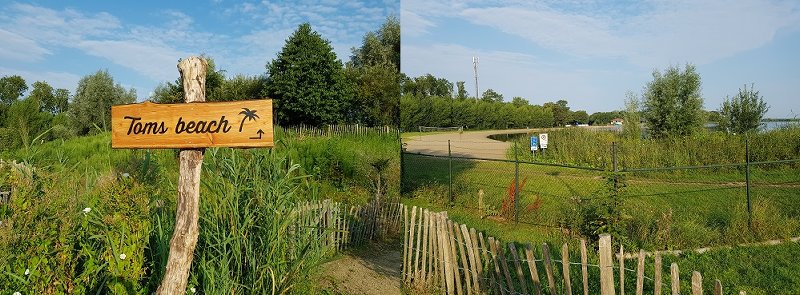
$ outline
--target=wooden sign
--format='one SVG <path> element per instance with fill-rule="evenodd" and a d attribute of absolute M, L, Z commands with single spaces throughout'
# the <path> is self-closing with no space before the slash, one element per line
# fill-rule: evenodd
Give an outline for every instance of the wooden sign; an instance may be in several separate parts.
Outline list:
<path fill-rule="evenodd" d="M 272 100 L 252 100 L 246 101 L 201 103 L 158 104 L 149 102 L 135 104 L 112 106 L 112 148 L 194 148 L 217 147 L 274 147 L 272 116 Z"/>

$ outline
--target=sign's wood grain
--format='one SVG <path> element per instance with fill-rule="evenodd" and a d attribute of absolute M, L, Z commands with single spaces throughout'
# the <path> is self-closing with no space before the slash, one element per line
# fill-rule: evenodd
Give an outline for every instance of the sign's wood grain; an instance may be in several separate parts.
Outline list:
<path fill-rule="evenodd" d="M 272 100 L 251 100 L 247 101 L 201 103 L 157 104 L 149 102 L 112 107 L 112 148 L 194 148 L 217 147 L 274 147 L 272 108 Z"/>

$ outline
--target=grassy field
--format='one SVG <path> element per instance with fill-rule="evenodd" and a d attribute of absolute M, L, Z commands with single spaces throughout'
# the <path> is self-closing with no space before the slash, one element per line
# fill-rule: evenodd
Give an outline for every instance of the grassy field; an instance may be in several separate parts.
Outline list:
<path fill-rule="evenodd" d="M 405 154 L 402 189 L 406 204 L 447 212 L 450 218 L 505 241 L 575 245 L 577 238 L 584 237 L 592 241 L 599 233 L 608 232 L 629 249 L 664 250 L 720 246 L 800 236 L 800 210 L 795 205 L 800 199 L 800 169 L 797 162 L 751 165 L 750 172 L 752 215 L 748 214 L 744 165 L 690 169 L 635 171 L 625 172 L 629 168 L 679 166 L 740 163 L 744 161 L 744 139 L 718 134 L 702 134 L 690 139 L 656 143 L 628 141 L 618 144 L 622 173 L 611 173 L 611 141 L 620 140 L 615 134 L 580 130 L 568 130 L 550 133 L 551 147 L 544 156 L 531 157 L 526 145 L 519 144 L 521 160 L 541 162 L 545 165 L 519 164 L 518 216 L 514 216 L 514 184 L 516 168 L 514 162 L 465 160 Z M 746 291 L 750 294 L 781 294 L 800 289 L 797 266 L 789 263 L 800 249 L 796 242 L 777 246 L 739 247 L 716 250 L 707 253 L 665 258 L 665 262 L 677 262 L 682 270 L 697 270 L 705 273 L 708 287 L 715 277 L 733 289 Z M 750 139 L 751 161 L 791 159 L 800 154 L 795 128 L 755 136 Z M 548 165 L 549 164 L 583 165 L 586 169 Z M 553 146 L 553 138 L 563 139 L 559 146 Z M 513 159 L 513 148 L 508 155 Z"/>
<path fill-rule="evenodd" d="M 11 202 L 0 206 L 0 288 L 25 294 L 84 293 L 139 294 L 152 293 L 161 281 L 174 221 L 178 150 L 111 150 L 109 133 L 98 135 L 46 143 L 0 155 L 0 190 L 12 190 Z M 329 197 L 350 203 L 363 203 L 378 191 L 390 197 L 396 197 L 399 185 L 396 135 L 387 136 L 377 135 L 322 137 L 304 137 L 284 133 L 279 129 L 276 134 L 277 143 L 274 149 L 240 149 L 214 148 L 206 149 L 201 184 L 200 235 L 188 286 L 204 293 L 260 293 L 267 290 L 302 294 L 321 291 L 311 278 L 329 254 L 316 239 L 299 237 L 289 244 L 286 225 L 294 223 L 287 211 L 300 201 Z"/>

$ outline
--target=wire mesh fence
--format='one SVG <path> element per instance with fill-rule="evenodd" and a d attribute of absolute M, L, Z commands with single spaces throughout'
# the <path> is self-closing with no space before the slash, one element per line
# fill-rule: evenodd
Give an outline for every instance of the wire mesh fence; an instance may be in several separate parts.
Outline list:
<path fill-rule="evenodd" d="M 617 232 L 639 245 L 680 248 L 725 243 L 736 243 L 800 235 L 800 207 L 793 205 L 800 201 L 800 159 L 761 161 L 748 161 L 749 152 L 743 153 L 742 161 L 679 167 L 637 168 L 622 167 L 618 162 L 622 157 L 614 147 L 610 148 L 607 165 L 596 167 L 536 162 L 520 155 L 519 148 L 506 150 L 504 158 L 453 153 L 458 148 L 451 144 L 449 154 L 437 153 L 402 153 L 402 192 L 407 196 L 426 198 L 432 202 L 459 208 L 474 216 L 555 228 L 588 236 L 601 231 Z M 473 145 L 472 149 L 480 149 L 483 145 Z M 495 149 L 490 155 L 499 154 Z"/>

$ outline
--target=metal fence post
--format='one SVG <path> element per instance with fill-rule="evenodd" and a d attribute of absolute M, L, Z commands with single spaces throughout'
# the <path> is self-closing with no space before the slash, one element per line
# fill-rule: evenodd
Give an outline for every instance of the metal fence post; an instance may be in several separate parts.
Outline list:
<path fill-rule="evenodd" d="M 515 222 L 519 223 L 518 222 L 519 202 L 519 192 L 520 188 L 519 177 L 519 161 L 518 156 L 517 141 L 514 141 L 514 145 L 515 167 L 515 174 L 514 197 L 514 206 L 515 210 L 514 212 Z"/>
<path fill-rule="evenodd" d="M 452 193 L 452 164 L 451 145 L 450 140 L 448 140 L 448 186 L 449 202 L 451 206 L 453 205 L 454 201 L 454 197 Z"/>
<path fill-rule="evenodd" d="M 749 141 L 746 137 L 745 142 L 745 152 L 746 156 L 745 167 L 746 194 L 747 203 L 748 219 L 748 225 L 752 232 L 752 206 L 751 202 L 750 183 L 750 161 L 749 156 L 750 158 L 749 147 Z"/>

